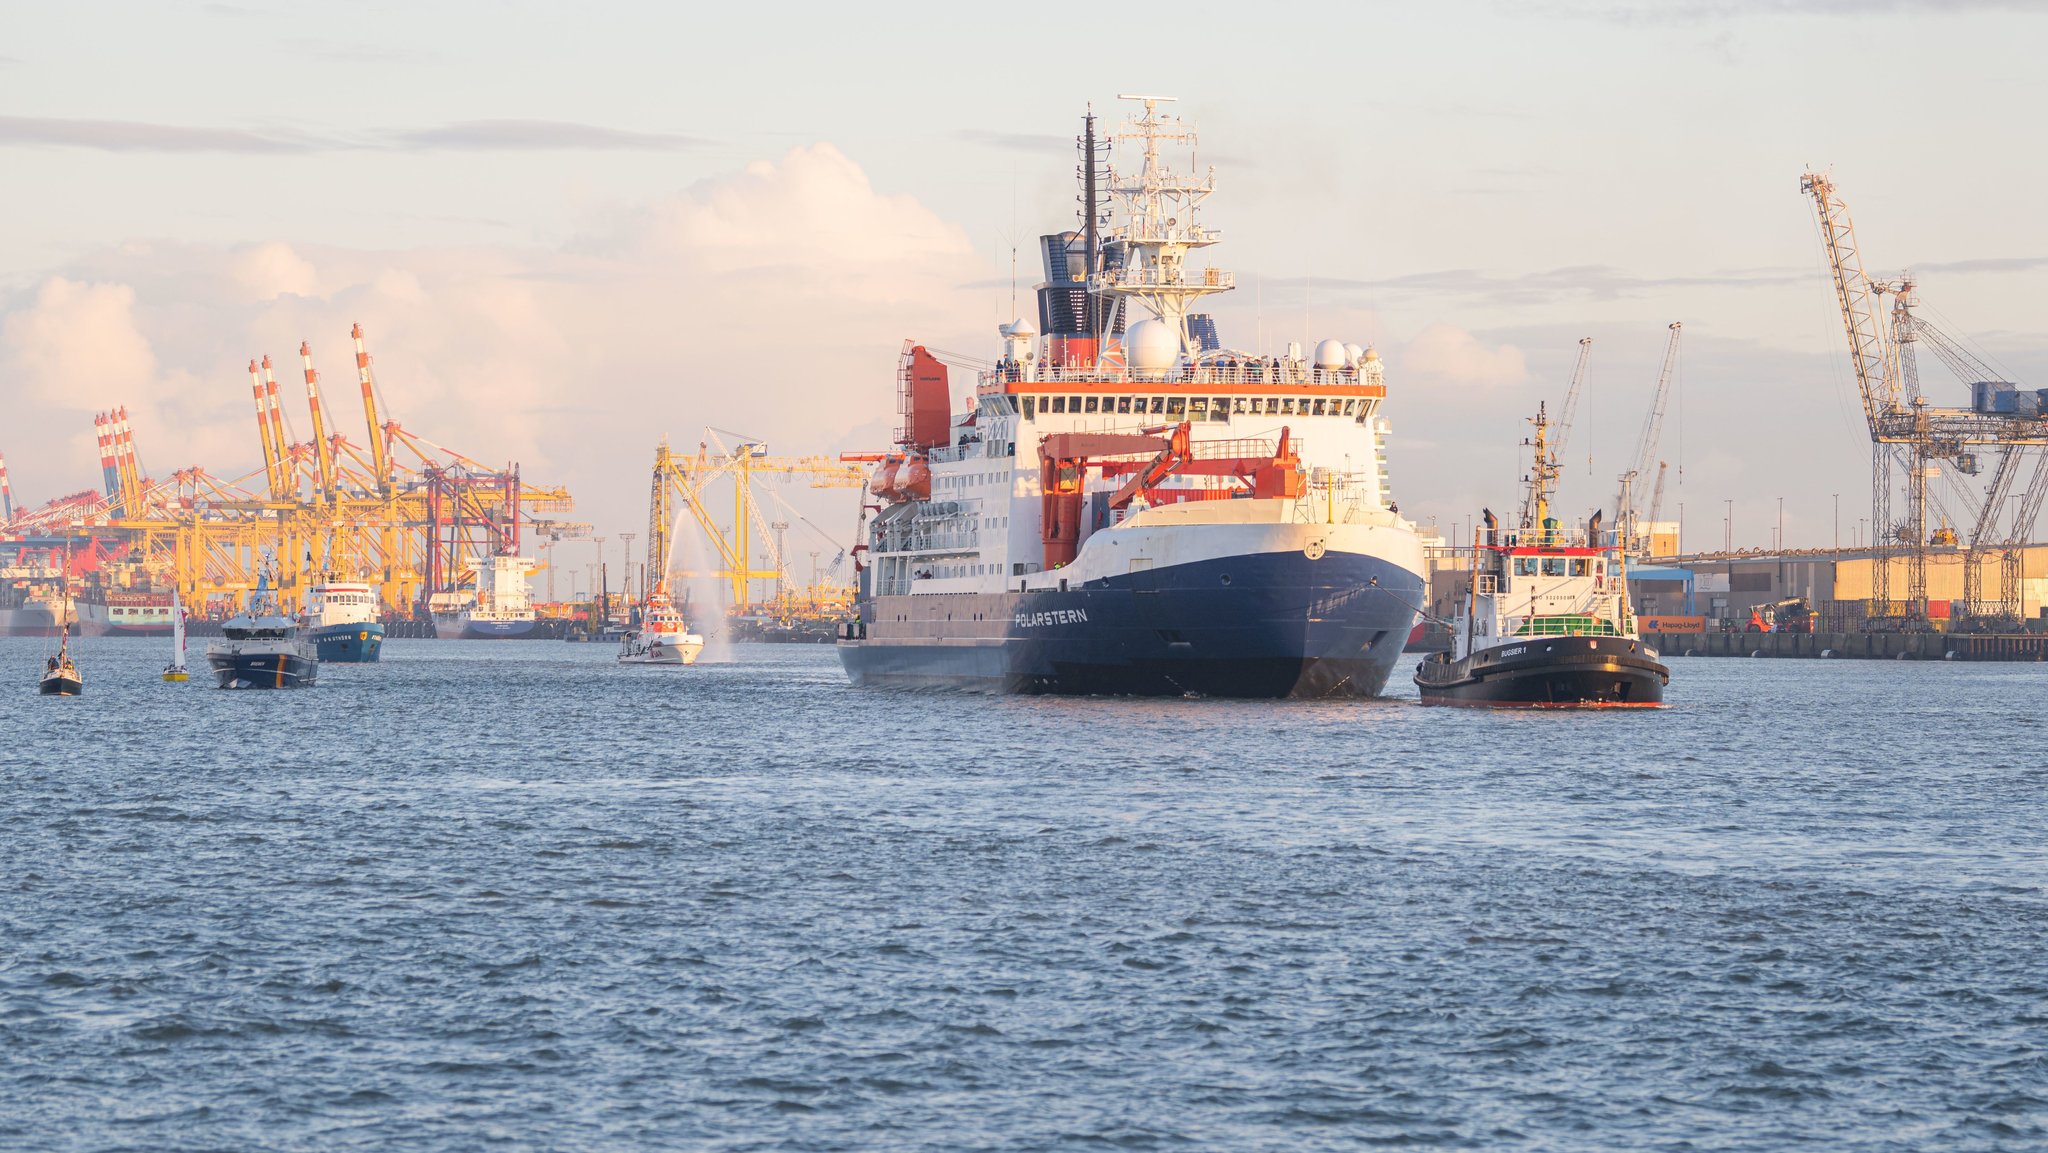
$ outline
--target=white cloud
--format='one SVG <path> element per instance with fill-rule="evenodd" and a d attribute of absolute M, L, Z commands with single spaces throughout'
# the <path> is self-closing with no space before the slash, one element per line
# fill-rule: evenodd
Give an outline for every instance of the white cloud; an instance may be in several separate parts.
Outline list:
<path fill-rule="evenodd" d="M 93 395 L 147 390 L 156 375 L 156 361 L 149 342 L 136 325 L 134 289 L 124 284 L 78 282 L 59 276 L 43 281 L 29 306 L 9 313 L 0 329 L 0 337 L 10 377 L 24 387 L 29 404 L 73 411 L 94 408 Z"/>
<path fill-rule="evenodd" d="M 1397 353 L 1401 380 L 1418 386 L 1466 389 L 1485 389 L 1515 386 L 1527 381 L 1528 373 L 1524 353 L 1511 343 L 1489 348 L 1468 331 L 1444 324 L 1431 324 Z"/>
<path fill-rule="evenodd" d="M 313 265 L 287 245 L 279 242 L 269 242 L 250 247 L 234 254 L 228 263 L 229 271 L 236 283 L 248 291 L 250 301 L 265 301 L 282 295 L 315 296 L 319 294 L 317 273 Z"/>
<path fill-rule="evenodd" d="M 519 460 L 529 481 L 569 485 L 580 505 L 573 518 L 616 527 L 643 522 L 647 466 L 659 435 L 693 446 L 705 424 L 767 436 L 775 452 L 815 452 L 840 447 L 847 433 L 890 413 L 894 359 L 905 336 L 940 346 L 973 347 L 985 318 L 959 286 L 991 275 L 962 232 L 910 197 L 878 193 L 857 163 L 822 143 L 588 223 L 580 238 L 558 248 L 439 248 L 379 253 L 278 242 L 236 248 L 160 243 L 111 245 L 48 277 L 20 300 L 2 300 L 5 365 L 27 392 L 1 435 L 19 500 L 34 502 L 96 482 L 87 411 L 128 403 L 145 461 L 159 476 L 193 463 L 232 477 L 257 464 L 245 367 L 251 356 L 272 353 L 299 438 L 308 433 L 297 343 L 310 340 L 337 428 L 355 442 L 365 440 L 347 332 L 362 322 L 390 413 L 408 429 L 493 466 Z"/>

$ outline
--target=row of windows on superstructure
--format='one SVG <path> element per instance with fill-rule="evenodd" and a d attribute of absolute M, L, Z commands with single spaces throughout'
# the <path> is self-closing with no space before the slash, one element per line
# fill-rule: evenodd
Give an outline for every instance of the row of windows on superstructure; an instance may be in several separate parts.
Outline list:
<path fill-rule="evenodd" d="M 1514 567 L 1514 575 L 1533 576 L 1539 575 L 1550 576 L 1570 576 L 1581 577 L 1589 575 L 1589 560 L 1584 558 L 1543 557 L 1516 557 Z M 1594 575 L 1604 575 L 1605 569 L 1604 561 L 1592 561 L 1590 565 L 1590 572 Z"/>
<path fill-rule="evenodd" d="M 953 564 L 949 565 L 937 565 L 913 570 L 911 579 L 936 579 L 962 577 L 975 577 L 1001 574 L 1002 566 L 997 564 Z"/>
<path fill-rule="evenodd" d="M 1105 396 L 1060 396 L 1040 397 L 1022 396 L 1023 416 L 1028 420 L 1042 414 L 1156 415 L 1194 421 L 1227 422 L 1235 415 L 1334 416 L 1364 417 L 1365 411 L 1356 398 L 1263 397 Z"/>

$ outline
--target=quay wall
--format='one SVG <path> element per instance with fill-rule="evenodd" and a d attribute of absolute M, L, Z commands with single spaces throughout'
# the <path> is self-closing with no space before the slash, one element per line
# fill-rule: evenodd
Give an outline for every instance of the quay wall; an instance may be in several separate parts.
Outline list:
<path fill-rule="evenodd" d="M 2037 662 L 2048 659 L 2048 635 L 1970 635 L 1935 633 L 1787 633 L 1707 632 L 1703 633 L 1648 633 L 1644 638 L 1664 656 L 1752 657 L 1817 658 L 1826 654 L 1845 659 L 1891 659 L 2007 661 Z"/>

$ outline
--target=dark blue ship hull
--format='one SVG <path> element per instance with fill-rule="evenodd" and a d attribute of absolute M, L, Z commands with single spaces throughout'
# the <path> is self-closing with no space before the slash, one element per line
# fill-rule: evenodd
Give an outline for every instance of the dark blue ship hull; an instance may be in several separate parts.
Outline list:
<path fill-rule="evenodd" d="M 208 660 L 217 680 L 218 687 L 225 689 L 283 689 L 311 687 L 316 683 L 318 662 L 309 655 L 294 653 L 229 654 L 209 653 Z"/>
<path fill-rule="evenodd" d="M 884 597 L 862 602 L 860 622 L 846 626 L 838 647 L 845 669 L 855 685 L 953 688 L 993 692 L 1246 697 L 1366 697 L 1380 694 L 1400 657 L 1424 594 L 1421 575 L 1373 557 L 1338 553 L 1314 559 L 1292 552 L 1240 556 L 1107 578 L 1068 588 L 987 594 L 939 594 Z"/>
<path fill-rule="evenodd" d="M 379 660 L 385 630 L 379 622 L 359 623 L 322 626 L 307 630 L 304 636 L 315 645 L 318 658 L 323 663 L 373 663 Z"/>

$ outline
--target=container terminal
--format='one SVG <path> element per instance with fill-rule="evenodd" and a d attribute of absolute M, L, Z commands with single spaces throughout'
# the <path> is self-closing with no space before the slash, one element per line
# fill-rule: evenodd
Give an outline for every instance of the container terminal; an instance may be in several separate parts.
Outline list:
<path fill-rule="evenodd" d="M 266 556 L 274 559 L 274 593 L 283 611 L 299 612 L 312 588 L 333 576 L 374 585 L 383 614 L 395 620 L 427 621 L 438 602 L 464 598 L 492 557 L 519 554 L 526 542 L 586 535 L 589 527 L 554 519 L 574 507 L 568 489 L 527 482 L 515 462 L 495 469 L 390 420 L 360 325 L 352 333 L 365 434 L 360 443 L 344 433 L 326 397 L 309 342 L 299 347 L 309 434 L 302 440 L 283 400 L 273 359 L 265 355 L 247 366 L 262 468 L 228 479 L 193 465 L 158 480 L 143 467 L 136 430 L 123 406 L 95 415 L 102 487 L 63 495 L 34 508 L 16 508 L 9 481 L 0 482 L 0 629 L 14 633 L 52 631 L 66 626 L 101 635 L 169 635 L 174 592 L 192 614 L 195 632 L 205 632 L 246 605 Z"/>

